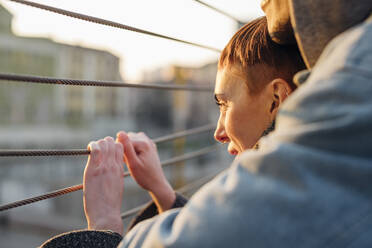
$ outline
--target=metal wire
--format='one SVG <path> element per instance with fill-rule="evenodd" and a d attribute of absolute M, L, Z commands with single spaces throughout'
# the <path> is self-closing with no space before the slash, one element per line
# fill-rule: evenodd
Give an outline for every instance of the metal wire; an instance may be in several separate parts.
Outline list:
<path fill-rule="evenodd" d="M 154 143 L 159 143 L 168 141 L 183 137 L 201 133 L 204 132 L 214 130 L 216 126 L 214 125 L 216 124 L 208 124 L 203 126 L 195 128 L 182 131 L 172 134 L 164 136 L 154 139 L 153 140 Z"/>
<path fill-rule="evenodd" d="M 14 208 L 29 204 L 43 200 L 59 196 L 65 194 L 84 189 L 82 184 L 79 185 L 76 185 L 61 189 L 51 192 L 38 196 L 18 201 L 0 206 L 0 212 L 3 211 Z"/>
<path fill-rule="evenodd" d="M 79 185 L 76 185 L 51 192 L 38 196 L 18 201 L 3 205 L 0 206 L 0 212 L 14 208 L 26 205 L 33 203 L 62 195 L 84 189 L 82 184 Z M 197 151 L 186 154 L 169 159 L 162 162 L 162 166 L 166 166 L 197 157 L 208 153 L 212 151 L 217 149 L 217 145 L 212 146 L 201 149 Z M 125 177 L 129 176 L 131 174 L 127 171 L 124 176 Z"/>
<path fill-rule="evenodd" d="M 19 149 L 21 150 L 0 150 L 0 157 L 15 157 L 36 156 L 66 156 L 85 155 L 89 155 L 90 151 L 86 149 L 60 150 L 33 150 L 31 149 L 23 150 Z"/>
<path fill-rule="evenodd" d="M 205 91 L 209 92 L 213 91 L 213 87 L 209 86 L 195 85 L 183 85 L 161 84 L 133 84 L 120 82 L 110 81 L 80 80 L 82 79 L 69 79 L 46 77 L 26 75 L 18 75 L 12 74 L 0 73 L 0 80 L 5 81 L 12 81 L 30 83 L 53 84 L 62 85 L 85 86 L 108 87 L 136 88 L 154 89 L 169 90 L 175 90 L 198 91 Z"/>
<path fill-rule="evenodd" d="M 219 9 L 204 2 L 199 0 L 194 0 L 194 1 L 211 9 L 231 19 L 240 24 L 246 23 L 237 18 Z"/>
<path fill-rule="evenodd" d="M 206 176 L 196 180 L 191 183 L 184 186 L 176 190 L 178 192 L 182 194 L 186 194 L 191 191 L 197 187 L 198 188 L 200 187 L 209 181 L 216 175 L 219 173 L 218 171 L 218 173 L 214 173 L 210 175 Z M 141 210 L 149 204 L 147 203 L 146 203 L 139 206 L 129 210 L 121 214 L 121 218 L 124 219 L 132 216 L 136 214 Z"/>
<path fill-rule="evenodd" d="M 18 157 L 23 156 L 21 157 L 28 156 L 66 156 L 85 155 L 89 155 L 91 151 L 86 149 L 54 150 L 36 150 L 28 149 L 26 150 L 0 150 L 0 157 Z M 200 127 L 182 131 L 172 134 L 153 139 L 153 142 L 157 144 L 164 142 L 173 140 L 179 138 L 204 132 L 212 130 L 215 128 L 215 124 L 209 124 Z"/>
<path fill-rule="evenodd" d="M 82 20 L 112 27 L 140 33 L 156 37 L 170 40 L 202 48 L 210 50 L 217 52 L 220 52 L 220 50 L 215 48 L 200 44 L 179 39 L 164 35 L 159 34 L 145 30 L 137 28 L 123 24 L 107 20 L 83 14 L 65 10 L 29 1 L 19 0 L 8 0 L 14 2 L 15 2 L 37 8 L 53 12 L 59 14 Z"/>

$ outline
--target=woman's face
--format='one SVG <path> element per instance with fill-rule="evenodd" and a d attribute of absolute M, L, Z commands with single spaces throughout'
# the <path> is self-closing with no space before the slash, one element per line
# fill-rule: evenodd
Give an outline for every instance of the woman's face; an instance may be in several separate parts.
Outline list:
<path fill-rule="evenodd" d="M 255 74 L 260 74 L 256 67 L 263 67 L 258 65 L 252 66 L 252 75 L 248 75 L 244 79 L 240 70 L 234 66 L 225 67 L 218 71 L 216 79 L 215 94 L 216 103 L 220 106 L 220 114 L 215 133 L 215 139 L 222 143 L 229 143 L 228 148 L 228 152 L 233 155 L 237 155 L 247 149 L 253 148 L 264 132 L 271 124 L 275 117 L 277 107 L 281 103 L 276 104 L 275 87 L 270 83 L 265 86 L 262 90 L 255 94 L 250 94 L 246 80 L 260 80 L 258 79 L 253 79 Z M 256 84 L 261 82 L 251 82 Z"/>

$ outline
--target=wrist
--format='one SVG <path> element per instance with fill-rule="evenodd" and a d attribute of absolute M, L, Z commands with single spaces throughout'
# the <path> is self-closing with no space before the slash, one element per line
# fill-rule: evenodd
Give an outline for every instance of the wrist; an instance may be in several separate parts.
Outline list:
<path fill-rule="evenodd" d="M 152 198 L 157 206 L 160 213 L 170 209 L 174 203 L 176 198 L 176 194 L 173 189 L 169 183 L 168 183 L 158 188 L 150 192 L 149 192 Z"/>
<path fill-rule="evenodd" d="M 121 218 L 120 215 L 118 216 L 106 216 L 101 218 L 97 220 L 91 221 L 93 220 L 88 220 L 88 229 L 91 230 L 109 230 L 117 233 L 121 235 L 123 234 L 123 223 Z"/>

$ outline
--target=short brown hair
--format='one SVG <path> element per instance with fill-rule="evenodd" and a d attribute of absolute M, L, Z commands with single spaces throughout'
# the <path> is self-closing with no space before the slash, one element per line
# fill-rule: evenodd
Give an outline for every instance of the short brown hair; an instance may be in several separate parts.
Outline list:
<path fill-rule="evenodd" d="M 273 72 L 272 75 L 266 75 L 266 82 L 255 82 L 255 85 L 250 85 L 253 83 L 248 83 L 248 87 L 253 93 L 257 93 L 261 89 L 269 82 L 275 78 L 280 77 L 287 81 L 293 90 L 296 87 L 292 79 L 295 73 L 306 68 L 298 48 L 296 44 L 286 45 L 279 45 L 271 40 L 268 30 L 266 17 L 260 17 L 248 23 L 239 29 L 231 39 L 222 52 L 219 60 L 218 69 L 221 69 L 227 66 L 236 64 L 240 66 L 243 73 L 248 73 L 249 67 L 255 65 L 261 64 L 269 66 L 273 68 Z"/>

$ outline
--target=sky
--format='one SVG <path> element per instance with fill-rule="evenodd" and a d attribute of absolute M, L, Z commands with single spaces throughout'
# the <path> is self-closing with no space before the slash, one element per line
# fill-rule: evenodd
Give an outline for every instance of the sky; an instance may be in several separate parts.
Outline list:
<path fill-rule="evenodd" d="M 215 52 L 172 41 L 157 38 L 87 22 L 56 14 L 4 0 L 0 0 L 1 4 L 5 6 L 14 16 L 12 27 L 14 33 L 21 36 L 46 37 L 52 39 L 57 42 L 109 51 L 121 59 L 120 71 L 125 81 L 134 83 L 140 81 L 143 71 L 150 71 L 172 64 L 197 67 L 217 59 L 219 54 Z M 36 2 L 109 20 L 185 40 L 202 44 L 221 49 L 225 46 L 236 30 L 236 22 L 192 0 L 161 0 L 157 1 L 145 0 L 62 0 L 34 0 Z M 203 1 L 230 14 L 244 21 L 263 15 L 260 7 L 260 0 L 205 0 Z"/>

